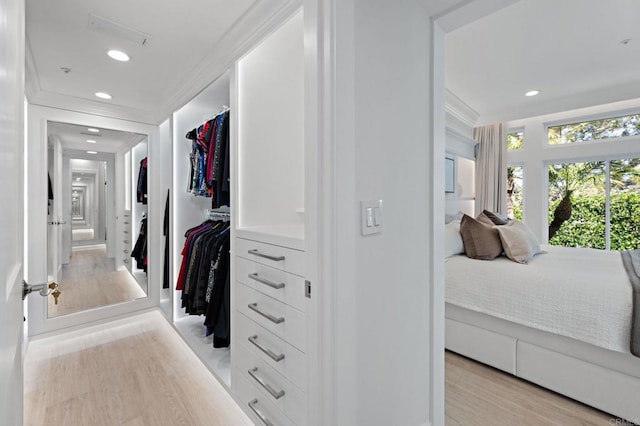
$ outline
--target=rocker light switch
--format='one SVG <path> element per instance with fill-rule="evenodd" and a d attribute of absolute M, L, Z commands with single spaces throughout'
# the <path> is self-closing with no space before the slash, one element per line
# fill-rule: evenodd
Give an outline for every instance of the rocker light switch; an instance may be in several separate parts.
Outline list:
<path fill-rule="evenodd" d="M 362 235 L 368 235 L 382 232 L 382 200 L 374 200 L 370 201 L 361 201 L 361 213 L 362 217 L 361 221 L 362 227 Z"/>

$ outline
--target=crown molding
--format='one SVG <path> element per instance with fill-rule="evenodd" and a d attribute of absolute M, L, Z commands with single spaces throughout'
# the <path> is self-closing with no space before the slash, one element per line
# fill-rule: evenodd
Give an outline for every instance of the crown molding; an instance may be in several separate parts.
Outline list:
<path fill-rule="evenodd" d="M 157 117 L 157 124 L 163 121 L 175 111 L 181 108 L 229 69 L 233 63 L 254 47 L 280 24 L 293 15 L 302 5 L 302 0 L 263 0 L 254 2 L 250 8 L 233 24 L 229 30 L 207 55 L 194 71 L 191 77 L 180 86 L 167 90 L 165 98 L 167 102 L 163 103 L 161 109 L 165 114 Z"/>
<path fill-rule="evenodd" d="M 471 128 L 475 127 L 480 115 L 479 113 L 448 89 L 445 89 L 445 111 L 450 114 L 467 125 Z"/>
<path fill-rule="evenodd" d="M 29 103 L 41 90 L 40 82 L 39 82 L 37 69 L 28 37 L 27 38 L 25 34 L 25 95 Z"/>
<path fill-rule="evenodd" d="M 149 111 L 117 105 L 107 104 L 100 101 L 96 101 L 44 91 L 39 91 L 38 93 L 27 98 L 30 104 L 41 106 L 82 113 L 86 113 L 106 117 L 147 124 L 156 125 L 157 115 L 153 111 Z"/>

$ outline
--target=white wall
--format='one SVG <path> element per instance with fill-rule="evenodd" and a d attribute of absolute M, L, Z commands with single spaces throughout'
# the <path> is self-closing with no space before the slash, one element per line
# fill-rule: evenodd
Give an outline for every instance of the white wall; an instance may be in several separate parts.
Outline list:
<path fill-rule="evenodd" d="M 430 20 L 421 4 L 415 1 L 352 0 L 336 2 L 335 137 L 335 259 L 335 329 L 336 425 L 421 425 L 429 423 L 431 414 L 429 406 L 431 375 L 430 297 L 431 277 L 430 244 L 433 219 L 428 201 L 432 180 L 430 146 Z M 364 237 L 360 233 L 360 201 L 383 199 L 384 221 L 382 233 Z"/>
<path fill-rule="evenodd" d="M 602 159 L 633 158 L 640 156 L 640 137 L 630 137 L 619 141 L 585 142 L 554 146 L 548 146 L 546 128 L 549 124 L 570 123 L 599 118 L 610 117 L 632 113 L 636 114 L 640 113 L 640 100 L 632 100 L 531 118 L 506 123 L 508 129 L 524 129 L 523 149 L 507 152 L 507 164 L 523 165 L 523 219 L 536 235 L 539 240 L 545 244 L 548 240 L 548 165 L 555 162 L 566 162 Z"/>
<path fill-rule="evenodd" d="M 472 138 L 472 134 L 473 128 L 466 122 L 450 114 L 446 113 L 446 150 L 447 156 L 455 159 L 456 186 L 455 193 L 447 193 L 445 196 L 445 212 L 448 214 L 455 214 L 460 211 L 472 216 L 475 214 L 475 149 L 476 143 Z"/>
<path fill-rule="evenodd" d="M 303 224 L 304 217 L 296 211 L 304 207 L 304 74 L 303 21 L 301 11 L 283 25 L 239 61 L 237 66 L 238 90 L 238 186 L 239 228 L 256 226 L 290 224 Z"/>

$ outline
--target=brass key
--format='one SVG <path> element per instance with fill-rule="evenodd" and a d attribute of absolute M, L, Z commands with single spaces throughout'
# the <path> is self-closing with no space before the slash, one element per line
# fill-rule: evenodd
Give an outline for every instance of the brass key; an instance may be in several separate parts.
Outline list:
<path fill-rule="evenodd" d="M 58 290 L 58 284 L 54 282 L 53 282 L 48 285 L 49 289 L 53 290 L 50 294 L 54 297 L 54 301 L 57 306 L 58 303 L 58 297 L 59 297 L 61 293 L 62 292 Z"/>
<path fill-rule="evenodd" d="M 58 303 L 58 299 L 61 293 L 62 292 L 57 289 L 56 289 L 51 293 L 54 298 L 54 302 L 56 306 Z"/>

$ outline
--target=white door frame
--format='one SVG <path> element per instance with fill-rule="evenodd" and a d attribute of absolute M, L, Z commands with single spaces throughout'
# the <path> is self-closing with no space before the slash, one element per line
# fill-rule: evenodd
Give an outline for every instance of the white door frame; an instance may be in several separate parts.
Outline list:
<path fill-rule="evenodd" d="M 159 144 L 153 143 L 159 139 L 158 126 L 35 105 L 28 105 L 27 135 L 28 139 L 27 149 L 28 203 L 29 207 L 25 219 L 28 230 L 27 247 L 28 264 L 25 272 L 28 282 L 44 282 L 47 278 L 46 251 L 47 193 L 47 121 L 54 121 L 86 126 L 111 129 L 148 135 L 149 145 L 149 218 L 149 259 L 162 259 L 162 218 L 164 206 L 164 197 L 159 194 L 160 190 L 158 180 L 152 177 L 161 170 L 153 168 L 154 158 L 159 157 Z M 48 318 L 46 301 L 42 298 L 30 297 L 28 303 L 29 336 L 35 336 L 63 329 L 78 328 L 89 322 L 103 321 L 142 310 L 153 308 L 159 305 L 160 285 L 152 285 L 162 281 L 162 264 L 150 264 L 148 272 L 149 284 L 148 297 L 120 304 L 107 306 L 77 313 Z M 59 303 L 64 303 L 64 293 L 60 296 Z M 122 235 L 122 230 L 116 230 L 116 235 Z"/>
<path fill-rule="evenodd" d="M 339 290 L 336 286 L 337 260 L 336 243 L 337 239 L 336 216 L 337 195 L 335 174 L 338 160 L 336 156 L 336 114 L 348 107 L 337 104 L 336 72 L 336 31 L 338 0 L 304 0 L 306 42 L 313 53 L 307 56 L 305 70 L 309 75 L 306 87 L 305 135 L 307 155 L 306 168 L 315 172 L 307 173 L 307 249 L 309 257 L 307 274 L 311 281 L 322 284 L 314 287 L 318 299 L 309 315 L 316 320 L 317 341 L 310 347 L 310 381 L 319 385 L 311 389 L 312 399 L 319 403 L 309 409 L 318 424 L 336 424 L 340 390 L 336 388 L 340 380 L 336 375 L 337 297 Z M 430 226 L 429 258 L 424 260 L 434 266 L 429 270 L 431 306 L 425 306 L 429 310 L 430 324 L 429 351 L 430 355 L 429 382 L 429 424 L 445 425 L 444 365 L 444 179 L 430 179 L 429 187 L 425 188 L 432 220 Z M 450 2 L 454 5 L 439 16 L 432 16 L 430 45 L 424 47 L 430 51 L 430 117 L 425 117 L 432 122 L 429 139 L 431 164 L 427 164 L 434 176 L 444 176 L 445 136 L 445 41 L 447 33 L 518 1 L 514 0 L 463 0 Z M 347 21 L 353 17 L 342 7 L 339 19 Z M 339 96 L 342 102 L 354 101 L 341 92 Z"/>

